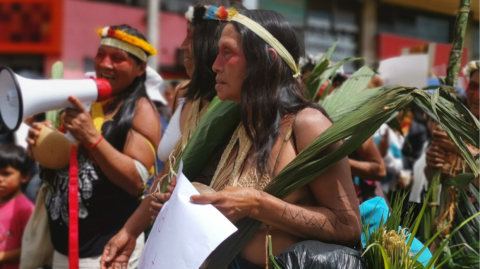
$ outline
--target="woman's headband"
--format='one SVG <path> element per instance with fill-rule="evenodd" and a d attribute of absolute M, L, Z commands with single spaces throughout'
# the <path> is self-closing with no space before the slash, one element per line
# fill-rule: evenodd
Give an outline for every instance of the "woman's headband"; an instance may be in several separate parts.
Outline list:
<path fill-rule="evenodd" d="M 147 42 L 135 36 L 126 33 L 119 30 L 115 30 L 109 27 L 106 27 L 99 30 L 98 33 L 101 38 L 101 45 L 111 46 L 116 48 L 121 49 L 137 57 L 141 60 L 145 62 L 147 61 L 147 57 L 151 55 L 156 55 L 156 50 Z"/>
<path fill-rule="evenodd" d="M 256 22 L 249 18 L 239 13 L 233 8 L 226 8 L 222 6 L 218 7 L 210 5 L 204 6 L 205 10 L 203 19 L 209 20 L 232 21 L 238 22 L 248 28 L 260 37 L 276 51 L 280 56 L 288 65 L 294 73 L 294 78 L 298 78 L 300 75 L 300 70 L 299 66 L 285 47 L 270 33 L 266 29 Z M 191 6 L 185 15 L 190 22 L 194 21 L 194 12 Z"/>

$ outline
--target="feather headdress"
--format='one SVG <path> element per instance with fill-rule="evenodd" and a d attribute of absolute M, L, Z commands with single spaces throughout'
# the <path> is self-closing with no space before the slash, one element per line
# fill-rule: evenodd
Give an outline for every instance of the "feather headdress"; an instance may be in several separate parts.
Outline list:
<path fill-rule="evenodd" d="M 205 5 L 207 6 L 202 6 L 194 8 L 191 6 L 185 15 L 187 19 L 191 22 L 195 24 L 203 20 L 210 20 L 229 21 L 239 12 L 233 7 L 227 9 L 223 6 L 218 7 L 211 5 Z"/>

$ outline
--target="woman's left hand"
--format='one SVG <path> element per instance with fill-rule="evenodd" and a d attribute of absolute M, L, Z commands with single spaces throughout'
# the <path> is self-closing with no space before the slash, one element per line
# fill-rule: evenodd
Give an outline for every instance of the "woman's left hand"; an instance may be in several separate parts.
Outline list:
<path fill-rule="evenodd" d="M 221 212 L 233 223 L 242 218 L 251 216 L 252 212 L 257 204 L 257 199 L 261 192 L 251 188 L 243 187 L 226 187 L 224 190 L 214 193 L 194 195 L 190 198 L 193 203 L 200 204 L 211 204 L 217 208 Z"/>
<path fill-rule="evenodd" d="M 69 99 L 70 103 L 75 107 L 73 108 L 67 108 L 65 114 L 63 126 L 71 133 L 76 140 L 86 147 L 88 147 L 94 144 L 100 139 L 101 135 L 96 129 L 94 125 L 93 120 L 89 112 L 76 97 L 70 96 Z"/>

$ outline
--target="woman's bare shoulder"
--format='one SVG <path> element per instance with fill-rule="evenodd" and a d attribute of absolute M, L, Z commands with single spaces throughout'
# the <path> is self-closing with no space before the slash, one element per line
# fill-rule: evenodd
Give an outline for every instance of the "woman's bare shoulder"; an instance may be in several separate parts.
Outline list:
<path fill-rule="evenodd" d="M 312 141 L 332 125 L 332 123 L 327 116 L 317 109 L 308 107 L 310 108 L 305 108 L 297 113 L 294 124 L 293 129 L 297 143 L 298 151 L 302 150 Z"/>
<path fill-rule="evenodd" d="M 328 117 L 318 109 L 308 107 L 303 109 L 297 113 L 295 121 L 294 128 L 298 128 L 303 129 L 303 128 L 308 129 L 312 127 L 320 128 L 324 130 L 325 130 L 332 125 L 332 123 Z"/>
<path fill-rule="evenodd" d="M 161 125 L 159 117 L 159 114 L 151 101 L 144 97 L 141 97 L 137 102 L 137 107 L 135 116 L 132 125 L 133 129 L 146 137 L 153 142 L 159 139 Z"/>

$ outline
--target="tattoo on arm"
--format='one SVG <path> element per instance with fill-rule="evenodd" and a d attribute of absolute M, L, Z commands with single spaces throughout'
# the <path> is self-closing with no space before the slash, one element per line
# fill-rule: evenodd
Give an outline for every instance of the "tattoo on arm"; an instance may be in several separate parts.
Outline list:
<path fill-rule="evenodd" d="M 292 205 L 287 203 L 282 214 L 282 218 L 288 218 L 294 220 L 299 220 L 304 222 L 307 227 L 318 228 L 324 231 L 326 223 L 329 223 L 335 230 L 338 223 L 345 225 L 350 225 L 348 221 L 348 211 L 355 211 L 344 201 L 348 199 L 348 195 L 336 197 L 340 209 L 328 208 L 334 215 L 331 219 L 326 217 L 324 218 L 318 217 L 316 213 L 300 207 L 295 207 Z"/>

